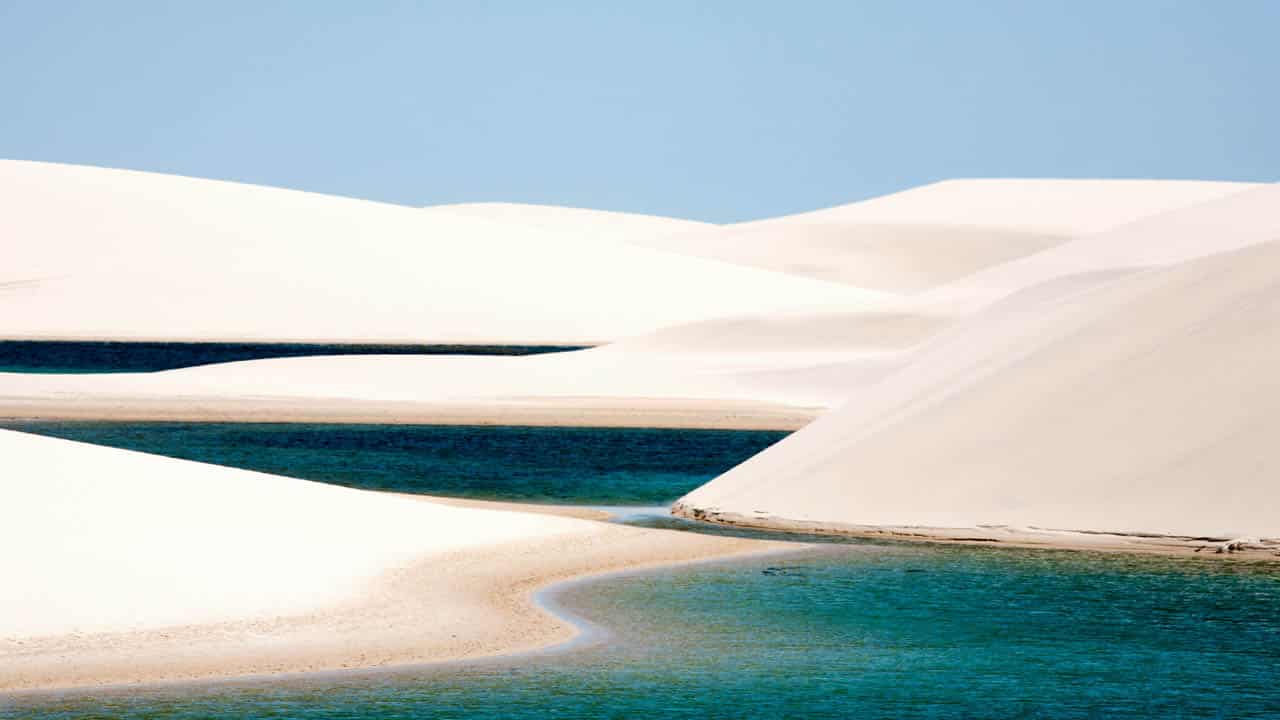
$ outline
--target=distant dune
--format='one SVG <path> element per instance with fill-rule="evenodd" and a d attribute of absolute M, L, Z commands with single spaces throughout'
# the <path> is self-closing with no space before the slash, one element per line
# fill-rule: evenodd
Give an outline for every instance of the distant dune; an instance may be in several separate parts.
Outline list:
<path fill-rule="evenodd" d="M 429 285 L 383 283 L 381 269 L 370 266 L 365 291 L 372 297 L 389 290 L 430 300 L 393 314 L 362 313 L 363 295 L 325 294 L 332 314 L 295 309 L 304 320 L 273 339 L 321 332 L 318 325 L 349 318 L 349 336 L 390 324 L 449 327 L 431 338 L 467 338 L 470 332 L 496 333 L 509 340 L 551 339 L 537 327 L 588 322 L 596 311 L 625 304 L 631 309 L 598 320 L 613 334 L 630 335 L 594 350 L 530 358 L 354 357 L 261 361 L 134 376 L 0 376 L 0 413 L 44 417 L 191 418 L 440 422 L 491 422 L 794 428 L 907 365 L 926 342 L 961 319 L 1005 298 L 1062 293 L 1138 268 L 1216 251 L 1231 241 L 1213 227 L 1197 226 L 1198 207 L 1221 207 L 1215 218 L 1257 215 L 1268 200 L 1269 186 L 1201 182 L 969 180 L 946 182 L 842 207 L 729 228 L 650 216 L 503 203 L 440 206 L 416 211 L 427 229 L 453 224 L 487 233 L 485 243 L 559 248 L 564 279 L 498 299 L 519 309 L 494 311 L 487 273 L 459 274 L 457 292 L 441 299 Z M 739 270 L 720 261 L 702 263 L 697 292 L 672 296 L 665 264 L 686 262 L 674 253 L 658 252 L 652 264 L 619 268 L 620 258 L 646 244 L 668 247 L 748 226 L 774 227 L 779 234 L 764 244 L 772 270 Z M 279 210 L 304 201 L 331 212 L 329 201 L 353 217 L 393 215 L 387 242 L 401 242 L 411 222 L 401 208 L 274 190 L 126 173 L 128 182 L 177 183 L 204 204 L 206 191 L 233 194 L 244 206 L 274 198 L 262 217 L 296 224 L 306 213 Z M 909 296 L 797 280 L 784 288 L 786 265 L 804 260 L 846 284 L 867 273 L 869 285 L 922 290 Z M 904 274 L 929 280 L 920 286 L 889 281 L 897 271 L 856 249 L 870 231 Z M 208 307 L 198 315 L 212 322 L 259 323 L 243 307 Z M 577 277 L 607 277 L 611 271 L 625 276 L 606 291 L 588 293 Z M 811 221 L 834 228 L 831 247 L 803 240 Z M 241 279 L 212 273 L 200 281 L 227 285 L 219 297 L 238 297 Z M 464 329 L 449 314 L 472 306 L 489 309 Z M 423 266 L 406 266 L 391 272 L 438 282 L 439 274 Z M 27 323 L 45 313 L 41 294 L 11 298 L 32 308 Z M 109 188 L 129 186 L 106 170 L 90 174 Z M 280 286 L 250 284 L 247 291 L 281 299 Z M 627 334 L 644 313 L 657 329 Z M 92 300 L 83 296 L 60 309 L 70 312 Z M 493 267 L 493 259 L 468 255 L 480 267 Z M 195 332 L 192 325 L 175 325 L 171 332 Z M 1245 243 L 1247 227 L 1229 236 Z M 691 294 L 705 298 L 679 308 Z"/>
<path fill-rule="evenodd" d="M 1051 282 L 1081 286 L 1116 275 L 1158 265 L 1166 265 L 1275 239 L 1280 231 L 1280 217 L 1275 210 L 1280 186 L 1269 185 L 1235 185 L 1235 190 L 1210 199 L 1139 218 L 1105 230 L 1083 234 L 1049 250 L 992 267 L 919 296 L 916 301 L 926 305 L 950 307 L 954 312 L 965 312 Z"/>
<path fill-rule="evenodd" d="M 285 190 L 137 172 L 0 160 L 0 193 L 7 201 L 0 228 L 6 247 L 0 270 L 0 338 L 313 341 L 515 344 L 592 344 L 693 320 L 807 304 L 860 303 L 877 294 L 639 247 L 600 231 L 574 234 L 486 219 L 472 212 L 431 211 Z M 597 228 L 656 222 L 609 213 Z"/>
<path fill-rule="evenodd" d="M 650 246 L 867 288 L 897 292 L 917 292 L 957 280 L 978 271 L 1054 247 L 1075 236 L 1100 232 L 1144 217 L 1226 196 L 1252 186 L 1244 183 L 1106 180 L 952 180 L 848 205 L 784 217 L 675 234 L 640 236 Z"/>
<path fill-rule="evenodd" d="M 830 309 L 732 316 L 671 327 L 588 350 L 524 357 L 429 356 L 334 356 L 247 361 L 152 373 L 101 375 L 28 375 L 0 372 L 0 414 L 67 418 L 97 417 L 169 419 L 350 420 L 394 422 L 504 422 L 554 424 L 796 428 L 822 410 L 837 404 L 851 391 L 851 376 L 862 372 L 877 376 L 954 319 L 939 315 Z"/>
<path fill-rule="evenodd" d="M 469 215 L 487 220 L 546 231 L 561 235 L 615 241 L 643 241 L 654 236 L 714 228 L 714 224 L 658 216 L 555 206 L 514 203 L 488 202 L 430 206 L 423 209 L 423 213 L 432 214 Z"/>

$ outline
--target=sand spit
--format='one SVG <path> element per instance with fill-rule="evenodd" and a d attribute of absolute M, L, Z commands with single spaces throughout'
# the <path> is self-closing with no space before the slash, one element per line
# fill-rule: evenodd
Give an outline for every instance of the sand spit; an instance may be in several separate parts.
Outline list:
<path fill-rule="evenodd" d="M 0 595 L 0 691 L 369 667 L 464 658 L 540 647 L 572 637 L 574 629 L 534 606 L 531 592 L 561 578 L 777 549 L 781 544 L 641 529 L 527 511 L 534 507 L 433 500 L 368 492 L 23 434 L 1 431 L 0 453 L 7 461 L 0 488 L 7 521 L 0 528 L 6 591 Z"/>
<path fill-rule="evenodd" d="M 489 398 L 482 401 L 432 401 L 412 402 L 351 400 L 343 398 L 231 397 L 171 395 L 158 398 L 94 393 L 48 397 L 0 397 L 0 421 L 57 420 L 211 422 L 258 422 L 512 426 L 611 427 L 753 430 L 795 430 L 808 424 L 825 409 L 754 402 L 710 401 L 695 398 L 621 398 L 617 397 L 511 398 Z"/>
<path fill-rule="evenodd" d="M 901 353 L 920 344 L 954 320 L 941 314 L 881 312 L 829 308 L 742 315 L 679 325 L 587 350 L 521 357 L 437 356 L 345 356 L 290 358 L 237 362 L 152 373 L 84 375 L 0 373 L 0 417 L 71 419 L 372 422 L 796 429 L 846 397 L 854 374 L 873 379 L 900 363 Z"/>
<path fill-rule="evenodd" d="M 589 350 L 523 357 L 425 356 L 336 356 L 245 361 L 154 373 L 91 375 L 35 375 L 0 372 L 0 416 L 59 419 L 133 419 L 447 423 L 454 424 L 526 424 L 795 429 L 847 396 L 852 374 L 876 377 L 897 364 L 899 352 L 918 345 L 952 320 L 938 315 L 829 310 L 738 316 L 674 327 Z"/>

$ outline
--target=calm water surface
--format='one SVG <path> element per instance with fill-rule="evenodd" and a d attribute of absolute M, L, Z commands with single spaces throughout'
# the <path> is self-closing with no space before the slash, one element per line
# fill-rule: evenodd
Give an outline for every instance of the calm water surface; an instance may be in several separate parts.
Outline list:
<path fill-rule="evenodd" d="M 47 373 L 96 373 L 149 372 L 216 363 L 258 359 L 326 355 L 524 355 L 578 349 L 582 346 L 437 345 L 332 344 L 295 343 L 147 342 L 55 341 L 0 340 L 0 372 Z"/>
<path fill-rule="evenodd" d="M 402 670 L 0 698 L 3 718 L 844 718 L 1280 718 L 1280 565 L 1101 554 L 845 542 L 787 555 L 600 579 L 561 587 L 545 597 L 554 607 L 598 629 L 573 646 L 529 656 Z M 57 435 L 362 486 L 477 496 L 644 505 L 670 498 L 781 437 L 782 433 L 348 426 L 41 423 L 24 427 Z M 636 524 L 687 528 L 700 526 L 641 514 Z"/>
<path fill-rule="evenodd" d="M 598 505 L 654 505 L 670 502 L 783 438 L 786 432 L 698 430 L 315 424 L 41 422 L 7 423 L 3 427 L 87 442 L 361 488 L 487 499 Z"/>
<path fill-rule="evenodd" d="M 552 598 L 558 606 L 609 630 L 587 646 L 513 659 L 398 671 L 20 698 L 9 708 L 12 717 L 227 718 L 671 718 L 1280 718 L 1280 569 L 1266 566 L 1057 552 L 849 544 L 761 560 L 699 566 L 570 585 Z"/>

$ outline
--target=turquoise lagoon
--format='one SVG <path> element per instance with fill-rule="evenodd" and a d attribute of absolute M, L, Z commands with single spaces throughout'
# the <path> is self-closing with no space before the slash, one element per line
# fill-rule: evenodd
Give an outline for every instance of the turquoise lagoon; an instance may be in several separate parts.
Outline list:
<path fill-rule="evenodd" d="M 368 489 L 512 501 L 604 505 L 647 505 L 667 504 L 786 436 L 786 432 L 760 431 L 400 425 L 149 422 L 37 422 L 0 422 L 1 427 L 91 443 Z"/>
<path fill-rule="evenodd" d="M 828 542 L 790 554 L 608 577 L 563 585 L 543 593 L 542 601 L 590 629 L 581 640 L 549 651 L 486 661 L 376 671 L 32 695 L 0 701 L 0 717 L 85 718 L 600 718 L 1280 718 L 1280 565 L 1072 552 L 858 542 Z M 680 457 L 730 456 L 721 450 L 671 454 L 670 443 L 635 442 L 630 453 L 660 452 L 673 473 Z M 640 513 L 636 523 L 668 524 Z M 655 497 L 646 489 L 616 496 Z M 707 471 L 699 465 L 687 469 L 690 478 Z M 469 429 L 475 435 L 502 430 Z"/>

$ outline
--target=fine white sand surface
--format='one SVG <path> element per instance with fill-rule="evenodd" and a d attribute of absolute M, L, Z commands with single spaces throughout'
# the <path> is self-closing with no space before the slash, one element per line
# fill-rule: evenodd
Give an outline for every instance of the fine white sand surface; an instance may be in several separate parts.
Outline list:
<path fill-rule="evenodd" d="M 0 193 L 7 209 L 0 217 L 4 261 L 0 266 L 0 338 L 203 340 L 521 344 L 592 344 L 680 323 L 737 313 L 832 302 L 857 304 L 880 294 L 846 286 L 792 277 L 641 247 L 598 229 L 614 225 L 624 236 L 653 221 L 613 213 L 595 222 L 596 232 L 569 233 L 487 219 L 470 212 L 433 211 L 263 187 L 127 171 L 30 162 L 0 161 Z"/>
<path fill-rule="evenodd" d="M 0 453 L 5 459 L 3 482 L 5 521 L 0 527 L 7 590 L 0 596 L 0 637 L 114 632 L 300 612 L 344 599 L 377 575 L 423 555 L 493 544 L 531 540 L 580 530 L 572 521 L 540 516 L 466 510 L 322 484 L 1 430 Z"/>
<path fill-rule="evenodd" d="M 143 375 L 38 377 L 0 374 L 0 415 L 73 418 L 320 420 L 795 428 L 908 364 L 927 341 L 959 320 L 1007 299 L 1015 306 L 1069 292 L 1128 273 L 1267 239 L 1266 210 L 1275 200 L 1276 187 L 1233 183 L 1130 181 L 957 181 L 776 221 L 780 233 L 767 248 L 774 271 L 803 256 L 851 282 L 850 273 L 867 273 L 885 280 L 893 273 L 866 256 L 844 252 L 862 242 L 849 235 L 826 249 L 803 242 L 807 217 L 831 218 L 844 233 L 874 228 L 878 241 L 911 270 L 936 284 L 910 297 L 884 294 L 763 310 L 747 307 L 712 318 L 675 323 L 586 351 L 533 357 L 347 357 L 268 360 Z M 522 223 L 568 241 L 607 246 L 612 242 L 659 243 L 723 229 L 686 221 L 583 210 L 489 203 L 426 209 L 423 215 L 473 216 L 502 228 L 502 237 L 520 237 Z M 967 274 L 946 283 L 956 273 L 929 269 L 955 260 Z M 1030 236 L 1055 238 L 1051 244 L 1022 242 Z M 583 256 L 577 266 L 589 269 L 596 258 Z M 923 226 L 933 240 L 917 244 Z M 997 245 L 1017 252 L 987 252 Z M 656 295 L 645 289 L 638 302 Z"/>
<path fill-rule="evenodd" d="M 1077 236 L 1098 233 L 1146 217 L 1227 196 L 1255 186 L 1247 183 L 1119 180 L 982 180 L 946 181 L 843 206 L 777 218 L 679 233 L 633 235 L 633 242 L 704 257 L 893 292 L 919 292 L 1025 256 L 1034 255 Z"/>
<path fill-rule="evenodd" d="M 1124 275 L 1063 296 L 1012 298 L 977 315 L 933 342 L 901 370 L 851 396 L 845 406 L 680 500 L 678 513 L 752 524 L 858 530 L 877 528 L 928 535 L 956 531 L 997 539 L 1026 531 L 1067 531 L 1135 536 L 1172 536 L 1202 543 L 1208 538 L 1280 542 L 1280 517 L 1272 443 L 1280 410 L 1280 384 L 1273 370 L 1280 357 L 1280 240 Z M 1280 239 L 1274 216 L 1255 219 Z"/>
<path fill-rule="evenodd" d="M 334 668 L 464 657 L 541 645 L 571 636 L 572 629 L 536 610 L 528 596 L 532 589 L 556 579 L 587 573 L 769 549 L 777 545 L 632 528 L 546 514 L 494 510 L 358 490 L 0 430 L 0 493 L 3 590 L 0 594 L 0 690 Z"/>
<path fill-rule="evenodd" d="M 629 214 L 499 203 L 412 208 L 220 182 L 40 163 L 0 162 L 0 190 L 9 202 L 0 222 L 0 338 L 379 341 L 432 343 L 605 344 L 582 351 L 525 357 L 345 356 L 258 360 L 137 375 L 0 375 L 0 417 L 470 423 L 802 428 L 799 432 L 682 499 L 675 512 L 700 519 L 767 527 L 922 538 L 1167 551 L 1227 550 L 1270 556 L 1280 549 L 1280 507 L 1273 448 L 1280 411 L 1280 186 L 1241 183 L 1090 180 L 954 180 L 837 208 L 729 226 Z M 0 532 L 5 590 L 0 593 L 0 688 L 29 688 L 379 665 L 491 654 L 564 640 L 573 631 L 530 604 L 529 592 L 561 577 L 772 548 L 759 542 L 644 530 L 574 518 L 370 493 L 0 431 Z"/>
<path fill-rule="evenodd" d="M 795 428 L 904 367 L 941 331 L 995 303 L 1023 304 L 1070 292 L 1125 274 L 1267 239 L 1276 187 L 1236 183 L 1155 181 L 969 180 L 947 182 L 823 211 L 724 228 L 682 220 L 586 210 L 497 203 L 444 206 L 411 212 L 430 228 L 481 223 L 485 243 L 608 250 L 562 257 L 565 274 L 602 276 L 618 269 L 616 253 L 645 244 L 685 252 L 737 228 L 764 224 L 778 231 L 762 244 L 733 244 L 735 248 L 769 255 L 752 278 L 781 278 L 793 263 L 811 263 L 830 279 L 900 290 L 915 294 L 825 295 L 833 284 L 812 283 L 821 293 L 775 294 L 764 284 L 734 286 L 718 274 L 733 267 L 706 262 L 699 296 L 715 296 L 723 311 L 692 319 L 710 308 L 672 308 L 665 269 L 644 280 L 644 289 L 618 285 L 603 294 L 631 307 L 661 306 L 645 332 L 628 333 L 637 326 L 609 309 L 609 333 L 628 336 L 593 350 L 536 357 L 346 357 L 269 360 L 130 376 L 44 376 L 0 374 L 0 415 L 31 417 L 451 422 Z M 406 314 L 365 313 L 361 303 L 387 289 L 383 263 L 361 278 L 344 277 L 349 289 L 364 283 L 355 301 L 326 289 L 319 309 L 295 308 L 305 319 L 265 339 L 293 339 L 331 332 L 301 329 L 347 316 L 345 337 L 395 338 L 395 332 L 367 332 L 383 323 L 447 323 L 453 328 L 430 339 L 571 340 L 568 334 L 528 333 L 544 321 L 558 324 L 612 302 L 580 287 L 564 296 L 572 311 L 543 304 L 577 280 L 524 290 L 502 300 L 527 306 L 507 313 L 485 304 L 482 275 L 457 278 L 468 287 L 439 303 L 431 286 L 400 288 L 432 299 Z M 46 193 L 84 175 L 93 192 L 76 187 L 77 198 L 117 194 L 136 185 L 189 198 L 188 203 L 253 209 L 236 231 L 262 241 L 263 226 L 311 222 L 311 215 L 341 214 L 321 235 L 342 248 L 354 218 L 377 217 L 377 245 L 403 241 L 405 208 L 262 188 L 88 168 L 17 163 L 14 177 L 46 177 Z M 67 336 L 94 337 L 92 317 L 74 309 L 99 300 L 81 295 L 73 305 L 58 305 L 21 283 L 0 301 L 9 303 L 7 321 L 34 327 L 65 309 L 69 323 L 88 322 Z M 151 218 L 152 209 L 135 205 L 119 212 L 115 224 L 144 227 L 119 252 L 148 248 L 144 266 L 182 275 L 185 262 L 155 250 L 161 229 L 191 218 Z M 234 302 L 246 285 L 213 261 L 200 268 L 193 282 L 221 286 L 199 317 L 254 326 L 257 312 Z M 23 252 L 54 267 L 78 267 L 50 248 L 84 248 L 84 238 L 39 216 L 23 221 L 53 239 Z M 318 265 L 343 275 L 346 264 L 309 255 L 290 261 L 304 275 Z M 463 306 L 487 308 L 468 331 L 442 317 Z M 835 228 L 830 244 L 808 242 L 805 228 L 815 223 Z M 177 321 L 165 333 L 204 332 L 193 340 L 226 336 Z M 134 329 L 149 323 L 117 305 L 109 313 Z M 895 269 L 862 252 L 867 231 Z M 251 283 L 248 291 L 281 299 L 285 287 Z M 208 234 L 181 246 L 182 253 L 217 243 Z M 103 292 L 108 307 L 118 294 L 143 299 L 131 289 Z M 433 270 L 414 265 L 409 272 L 436 282 Z M 900 269 L 921 283 L 890 281 Z"/>
<path fill-rule="evenodd" d="M 821 410 L 839 403 L 849 391 L 851 373 L 874 379 L 900 362 L 899 356 L 950 322 L 949 317 L 919 313 L 867 312 L 831 309 L 734 316 L 672 327 L 589 350 L 521 357 L 436 356 L 330 356 L 246 361 L 152 373 L 95 375 L 36 375 L 0 372 L 0 415 L 55 418 L 252 419 L 380 420 L 386 422 L 502 422 L 560 424 L 794 428 L 801 426 Z"/>
<path fill-rule="evenodd" d="M 520 227 L 535 228 L 561 235 L 617 241 L 641 242 L 650 237 L 714 228 L 718 226 L 708 223 L 658 216 L 555 206 L 514 203 L 484 202 L 431 206 L 424 208 L 423 213 L 434 214 L 467 215 Z"/>
<path fill-rule="evenodd" d="M 1108 279 L 1122 273 L 1175 263 L 1275 239 L 1280 231 L 1280 215 L 1275 209 L 1280 201 L 1280 185 L 1231 185 L 1233 190 L 1208 199 L 1133 220 L 1105 230 L 1084 234 L 1056 247 L 1014 261 L 992 266 L 958 281 L 935 288 L 915 299 L 927 306 L 943 306 L 961 314 L 1055 280 L 1065 280 L 1079 286 Z"/>

